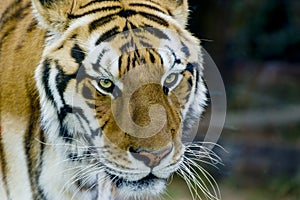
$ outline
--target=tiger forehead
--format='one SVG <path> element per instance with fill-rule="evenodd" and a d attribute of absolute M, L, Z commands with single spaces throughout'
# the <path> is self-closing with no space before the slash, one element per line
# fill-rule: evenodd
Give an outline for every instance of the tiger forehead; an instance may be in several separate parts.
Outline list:
<path fill-rule="evenodd" d="M 144 1 L 146 0 L 133 0 L 103 1 L 82 1 L 77 4 L 77 8 L 68 16 L 75 20 L 85 15 L 90 16 L 85 19 L 89 21 L 83 26 L 75 26 L 79 41 L 85 41 L 87 32 L 91 33 L 86 48 L 87 56 L 92 59 L 86 59 L 87 62 L 91 61 L 92 65 L 95 66 L 94 71 L 101 66 L 107 72 L 117 78 L 121 78 L 128 72 L 138 66 L 143 66 L 147 64 L 151 64 L 160 65 L 162 69 L 169 67 L 171 60 L 169 55 L 161 54 L 161 49 L 168 47 L 172 47 L 180 51 L 184 48 L 180 44 L 182 32 L 178 30 L 178 27 L 170 15 L 171 15 L 165 6 L 161 5 L 158 0 Z"/>
<path fill-rule="evenodd" d="M 137 68 L 145 68 L 145 70 L 139 70 L 142 71 L 146 71 L 146 73 L 141 73 L 140 71 L 140 76 L 154 76 L 158 77 L 162 75 L 165 71 L 163 65 L 163 61 L 159 53 L 153 49 L 139 49 L 127 53 L 123 53 L 119 58 L 118 66 L 119 68 L 119 78 L 123 77 L 126 74 L 131 70 Z"/>
<path fill-rule="evenodd" d="M 171 28 L 170 19 L 171 19 L 170 14 L 166 9 L 159 5 L 159 3 L 155 1 L 144 1 L 138 0 L 134 1 L 128 0 L 124 1 L 120 0 L 121 1 L 93 1 L 86 3 L 78 3 L 77 7 L 68 17 L 72 20 L 81 18 L 83 16 L 88 15 L 91 17 L 91 21 L 88 24 L 88 32 L 91 33 L 97 32 L 101 32 L 101 37 L 96 41 L 96 45 L 99 45 L 101 42 L 109 40 L 112 36 L 129 31 L 137 29 L 142 29 L 146 27 L 152 27 L 157 29 L 166 28 Z M 162 37 L 166 37 L 166 35 L 159 31 L 157 31 L 152 33 L 152 35 Z"/>
<path fill-rule="evenodd" d="M 89 0 L 77 0 L 74 6 L 76 7 L 79 12 L 83 12 L 89 10 L 94 9 L 96 9 L 92 11 L 101 11 L 106 12 L 122 10 L 123 11 L 118 14 L 123 17 L 129 17 L 134 14 L 138 14 L 136 13 L 140 11 L 145 11 L 150 8 L 151 12 L 155 11 L 167 14 L 170 14 L 170 11 L 165 8 L 166 7 L 161 6 L 158 0 L 150 0 L 152 1 L 146 0 L 113 0 L 109 1 Z M 74 18 L 79 17 L 80 13 L 75 13 L 77 14 L 72 14 L 68 16 Z M 90 13 L 92 13 L 91 10 Z"/>

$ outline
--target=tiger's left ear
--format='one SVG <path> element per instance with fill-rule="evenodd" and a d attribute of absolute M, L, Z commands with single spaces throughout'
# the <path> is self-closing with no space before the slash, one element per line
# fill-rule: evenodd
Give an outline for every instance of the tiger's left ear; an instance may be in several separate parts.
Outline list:
<path fill-rule="evenodd" d="M 184 27 L 187 25 L 188 17 L 189 13 L 188 6 L 188 0 L 162 0 L 159 2 L 163 2 L 163 5 L 164 3 L 166 9 L 168 9 L 171 14 L 179 23 L 180 24 Z"/>
<path fill-rule="evenodd" d="M 68 26 L 70 22 L 68 18 L 68 14 L 70 14 L 75 5 L 75 0 L 32 0 L 32 2 L 35 14 L 38 21 L 41 26 L 49 31 L 54 32 L 61 32 L 65 30 Z"/>

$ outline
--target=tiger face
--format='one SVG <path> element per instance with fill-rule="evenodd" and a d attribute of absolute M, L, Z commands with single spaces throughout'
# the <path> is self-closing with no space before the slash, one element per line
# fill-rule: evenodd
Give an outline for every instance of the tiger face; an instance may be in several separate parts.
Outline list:
<path fill-rule="evenodd" d="M 47 15 L 62 6 L 66 6 L 70 3 L 62 1 L 45 6 L 36 0 L 37 16 L 45 28 L 51 29 L 43 54 L 42 60 L 36 71 L 35 77 L 40 96 L 42 123 L 48 143 L 60 144 L 49 150 L 57 157 L 42 170 L 41 183 L 51 188 L 58 187 L 49 181 L 49 172 L 59 168 L 70 169 L 62 171 L 67 183 L 61 185 L 65 193 L 77 194 L 82 198 L 91 194 L 100 196 L 98 187 L 102 185 L 105 189 L 110 191 L 113 198 L 149 198 L 163 193 L 168 178 L 179 169 L 182 162 L 185 149 L 182 139 L 197 118 L 202 114 L 206 99 L 206 91 L 202 77 L 202 58 L 198 40 L 184 29 L 184 22 L 176 18 L 176 12 L 182 11 L 186 12 L 186 2 L 166 0 L 160 3 L 156 1 L 73 1 L 72 12 L 68 14 L 68 21 L 61 20 L 57 23 L 58 19 Z M 56 195 L 48 189 L 49 196 Z M 170 7 L 166 2 L 172 3 Z M 173 18 L 169 13 L 174 13 Z"/>

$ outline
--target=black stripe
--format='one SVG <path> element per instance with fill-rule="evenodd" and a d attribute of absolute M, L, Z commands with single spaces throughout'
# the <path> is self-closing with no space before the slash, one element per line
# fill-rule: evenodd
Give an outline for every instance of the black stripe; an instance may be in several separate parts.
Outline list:
<path fill-rule="evenodd" d="M 52 4 L 52 3 L 56 1 L 54 0 L 39 0 L 43 7 L 44 6 L 48 6 Z"/>
<path fill-rule="evenodd" d="M 17 27 L 15 26 L 10 27 L 8 30 L 7 29 L 1 37 L 0 35 L 0 42 L 1 40 L 0 45 L 1 50 L 2 48 L 2 46 L 6 37 L 10 35 L 9 34 L 13 32 Z M 0 29 L 2 32 L 3 30 L 4 29 Z"/>
<path fill-rule="evenodd" d="M 127 22 L 127 26 L 129 24 L 132 30 L 134 30 L 135 33 L 137 33 L 141 32 L 141 29 L 138 29 L 138 27 L 134 25 L 134 24 L 128 21 Z"/>
<path fill-rule="evenodd" d="M 122 53 L 126 53 L 132 49 L 135 49 L 134 46 L 135 48 L 133 38 L 131 38 L 130 41 L 127 42 L 120 47 L 120 50 Z"/>
<path fill-rule="evenodd" d="M 58 114 L 58 116 L 61 126 L 63 126 L 63 123 L 65 118 L 68 114 L 73 112 L 73 111 L 72 107 L 68 105 L 64 105 L 60 110 Z"/>
<path fill-rule="evenodd" d="M 7 172 L 7 167 L 6 156 L 4 150 L 4 145 L 2 139 L 3 141 L 2 136 L 3 132 L 2 132 L 3 130 L 1 128 L 1 122 L 0 124 L 0 157 L 1 167 L 1 171 L 3 178 L 2 176 L 2 181 L 4 185 L 6 195 L 8 198 L 9 200 L 10 198 L 11 200 L 9 191 L 8 187 L 7 176 L 6 178 Z"/>
<path fill-rule="evenodd" d="M 133 57 L 129 55 L 128 56 L 127 61 L 126 65 L 127 63 L 126 68 L 128 73 L 129 72 L 131 68 L 131 64 L 133 69 L 135 66 L 136 59 L 135 54 Z"/>
<path fill-rule="evenodd" d="M 122 63 L 123 57 L 121 56 L 119 56 L 118 63 L 119 78 L 120 76 L 121 78 L 121 71 L 122 73 L 121 69 L 122 71 L 122 67 L 123 61 Z"/>
<path fill-rule="evenodd" d="M 161 25 L 167 27 L 169 27 L 169 23 L 164 19 L 155 15 L 148 13 L 140 11 L 140 12 L 137 13 L 139 14 L 144 17 L 145 17 L 150 20 L 160 24 Z"/>
<path fill-rule="evenodd" d="M 173 49 L 168 46 L 167 47 L 170 51 L 171 52 L 173 57 L 174 57 L 174 62 L 172 66 L 170 67 L 173 68 L 177 65 L 176 64 L 182 63 L 181 62 L 181 60 L 177 58 L 177 57 Z"/>
<path fill-rule="evenodd" d="M 36 143 L 39 143 L 39 151 L 38 159 L 36 163 L 35 174 L 35 183 L 34 188 L 33 199 L 42 200 L 46 200 L 46 196 L 41 188 L 42 188 L 39 183 L 39 181 L 42 169 L 42 164 L 43 158 L 42 158 L 44 150 L 45 144 L 44 132 L 43 132 L 40 127 L 37 131 L 36 137 L 38 136 L 40 142 L 35 141 L 37 142 Z"/>
<path fill-rule="evenodd" d="M 155 55 L 154 57 L 152 50 L 150 53 L 149 51 L 149 55 L 151 63 L 155 63 Z"/>
<path fill-rule="evenodd" d="M 36 174 L 37 160 L 38 158 L 34 157 L 36 144 L 34 139 L 35 137 L 34 133 L 41 127 L 38 126 L 39 122 L 39 112 L 35 111 L 38 110 L 39 106 L 39 102 L 37 101 L 37 97 L 33 95 L 32 91 L 28 88 L 32 88 L 30 84 L 28 83 L 27 82 L 26 87 L 27 89 L 26 94 L 28 98 L 29 98 L 31 103 L 30 106 L 30 114 L 31 112 L 30 118 L 29 125 L 27 128 L 23 142 L 26 156 L 27 169 L 28 171 L 30 182 L 32 194 L 37 195 L 34 190 L 34 188 L 37 188 L 37 184 L 36 180 L 37 180 Z"/>
<path fill-rule="evenodd" d="M 37 26 L 37 21 L 34 19 L 33 18 L 31 22 L 26 28 L 25 35 L 22 40 L 21 39 L 15 49 L 16 50 L 18 50 L 22 48 L 24 44 L 25 40 L 26 37 L 27 39 L 29 33 L 30 34 Z"/>
<path fill-rule="evenodd" d="M 108 41 L 113 38 L 111 37 L 117 34 L 121 32 L 119 32 L 119 27 L 115 26 L 115 27 L 101 35 L 100 37 L 95 44 L 96 46 L 100 44 L 101 42 Z"/>
<path fill-rule="evenodd" d="M 163 26 L 168 27 L 169 25 L 167 21 L 155 15 L 149 13 L 143 12 L 137 12 L 133 10 L 121 10 L 120 12 L 116 13 L 110 14 L 94 21 L 89 25 L 89 31 L 91 32 L 99 27 L 100 27 L 112 21 L 114 16 L 117 15 L 123 18 L 127 18 L 133 15 L 139 14 L 146 18 L 150 20 L 158 23 Z M 114 6 L 110 7 L 106 7 L 93 10 L 86 13 L 87 14 L 103 11 L 105 11 L 114 10 L 118 8 L 121 9 L 121 7 L 119 6 Z M 157 36 L 164 39 L 169 39 L 169 37 L 164 33 L 156 28 L 155 27 L 156 36 Z M 78 18 L 86 14 L 81 14 L 83 15 L 77 15 Z M 75 17 L 75 16 L 70 15 L 69 17 L 71 18 L 75 18 Z M 150 27 L 152 26 L 148 26 L 146 27 Z"/>
<path fill-rule="evenodd" d="M 155 56 L 156 55 L 160 61 L 160 64 L 163 65 L 163 60 L 160 54 L 154 50 L 150 50 L 152 51 L 148 53 L 150 53 L 150 58 L 151 62 L 156 63 L 157 62 Z"/>
<path fill-rule="evenodd" d="M 142 41 L 140 41 L 140 43 L 143 47 L 148 48 L 152 48 L 153 47 L 152 44 Z"/>
<path fill-rule="evenodd" d="M 50 73 L 50 62 L 49 60 L 45 60 L 44 63 L 44 70 L 42 75 L 42 79 L 45 89 L 46 95 L 47 97 L 57 110 L 57 105 L 52 94 L 49 84 L 49 78 L 48 80 Z M 57 115 L 59 119 L 60 123 L 60 129 L 59 134 L 66 142 L 70 142 L 72 138 L 72 136 L 68 134 L 67 130 L 63 125 L 63 121 L 66 115 L 66 112 L 64 112 L 63 108 L 59 111 L 57 111 Z M 61 90 L 65 90 L 61 88 L 64 88 L 66 84 L 65 80 L 58 78 L 60 76 L 56 77 L 56 83 L 62 81 L 62 85 L 59 93 L 60 93 L 61 96 Z"/>
<path fill-rule="evenodd" d="M 104 1 L 102 0 L 94 0 L 84 5 L 79 7 L 80 9 L 85 8 L 91 5 L 96 3 L 100 3 Z M 110 2 L 118 2 L 121 0 L 105 0 L 105 3 Z"/>
<path fill-rule="evenodd" d="M 21 5 L 21 0 L 17 0 L 17 1 L 12 2 L 4 11 L 0 19 L 0 29 L 1 27 L 0 31 L 2 28 L 4 23 L 7 22 L 10 17 L 11 16 L 14 14 L 11 14 L 11 11 L 15 12 L 16 8 L 16 7 Z"/>
<path fill-rule="evenodd" d="M 75 59 L 76 63 L 81 64 L 82 62 L 85 58 L 85 53 L 81 47 L 77 44 L 75 44 L 71 51 L 71 56 Z"/>
<path fill-rule="evenodd" d="M 122 9 L 122 7 L 120 6 L 113 6 L 109 7 L 105 7 L 99 8 L 92 10 L 86 12 L 81 14 L 76 15 L 70 14 L 68 16 L 69 19 L 74 19 L 82 17 L 86 15 L 93 14 L 99 12 L 113 11 L 118 9 Z"/>
<path fill-rule="evenodd" d="M 2 48 L 3 40 L 12 32 L 16 29 L 16 23 L 18 21 L 14 21 L 15 23 L 14 23 L 11 21 L 17 19 L 21 18 L 21 20 L 24 16 L 22 12 L 21 12 L 24 8 L 25 7 L 20 7 L 21 5 L 21 1 L 19 0 L 20 1 L 16 1 L 9 5 L 3 13 L 1 17 L 0 18 L 0 29 L 2 32 L 0 35 L 0 48 Z M 6 31 L 3 30 L 5 30 L 5 26 L 8 21 L 8 27 Z M 31 4 L 26 4 L 29 5 Z"/>
<path fill-rule="evenodd" d="M 0 21 L 0 27 L 2 30 L 3 25 L 7 22 L 14 20 L 18 20 L 19 21 L 20 19 L 24 19 L 25 16 L 29 14 L 31 14 L 31 12 L 23 12 L 27 10 L 31 7 L 31 3 L 30 2 L 28 3 L 24 6 L 20 7 L 16 10 L 15 6 L 20 6 L 18 5 L 22 3 L 18 1 L 14 3 L 5 10 L 3 15 L 1 16 Z M 12 9 L 13 13 L 10 12 Z"/>
<path fill-rule="evenodd" d="M 156 55 L 160 61 L 160 64 L 163 65 L 164 63 L 164 62 L 160 54 L 153 49 L 149 51 L 150 57 L 151 62 L 156 63 L 157 62 L 155 56 Z"/>
<path fill-rule="evenodd" d="M 113 21 L 114 19 L 113 17 L 117 14 L 110 14 L 106 16 L 96 20 L 92 22 L 89 26 L 89 32 L 91 32 L 95 30 L 99 27 L 103 26 L 108 23 Z"/>
<path fill-rule="evenodd" d="M 75 73 L 71 74 L 68 75 L 63 72 L 62 68 L 58 63 L 58 61 L 56 61 L 56 68 L 58 71 L 58 73 L 55 80 L 56 86 L 57 89 L 62 100 L 64 106 L 65 105 L 66 105 L 65 101 L 63 97 L 64 97 L 64 93 L 67 86 L 70 81 L 70 80 L 75 79 L 77 78 L 78 72 L 76 71 Z"/>
<path fill-rule="evenodd" d="M 106 121 L 105 122 L 101 127 L 101 130 L 104 130 L 107 125 L 109 121 L 110 120 Z"/>
<path fill-rule="evenodd" d="M 67 143 L 71 143 L 73 141 L 73 137 L 69 132 L 67 127 L 61 123 L 60 125 L 59 136 L 62 137 L 63 140 Z"/>
<path fill-rule="evenodd" d="M 188 80 L 189 85 L 192 86 L 193 84 L 193 80 L 191 76 Z"/>
<path fill-rule="evenodd" d="M 195 67 L 190 63 L 188 63 L 185 69 L 187 71 L 188 71 L 193 75 L 194 75 L 194 71 Z"/>
<path fill-rule="evenodd" d="M 102 59 L 105 54 L 106 53 L 110 50 L 108 49 L 102 49 L 102 50 L 99 55 L 96 63 L 97 64 L 99 65 L 97 66 L 96 67 L 94 63 L 93 65 L 93 70 L 98 71 L 99 69 L 100 63 Z"/>
<path fill-rule="evenodd" d="M 189 48 L 187 46 L 183 41 L 181 41 L 181 45 L 182 45 L 181 51 L 185 54 L 186 57 L 189 57 L 191 55 L 190 52 Z"/>
<path fill-rule="evenodd" d="M 167 13 L 159 8 L 156 7 L 151 5 L 140 3 L 131 3 L 128 5 L 133 6 L 142 7 L 149 8 L 149 9 L 157 11 L 162 13 L 167 14 Z"/>
<path fill-rule="evenodd" d="M 17 24 L 15 24 L 25 17 L 25 15 L 29 14 L 31 12 L 24 12 L 26 9 L 30 7 L 30 3 L 29 3 L 22 7 L 20 7 L 21 1 L 17 1 L 13 3 L 4 11 L 4 12 L 2 16 L 0 18 L 0 29 L 2 32 L 0 35 L 0 49 L 2 48 L 3 42 L 6 37 L 17 28 Z"/>
<path fill-rule="evenodd" d="M 43 63 L 43 67 L 42 80 L 45 90 L 47 98 L 56 106 L 54 107 L 57 107 L 55 101 L 54 103 L 54 98 L 51 91 L 49 84 L 49 79 L 48 79 L 50 75 L 50 61 L 46 59 Z"/>
<path fill-rule="evenodd" d="M 30 114 L 31 112 L 29 124 L 26 131 L 23 142 L 26 156 L 26 160 L 30 182 L 33 199 L 46 200 L 45 195 L 41 192 L 39 184 L 39 179 L 41 171 L 42 161 L 42 155 L 43 153 L 45 140 L 43 131 L 41 130 L 39 106 L 39 102 L 37 96 L 38 95 L 35 91 L 33 92 L 30 88 L 35 85 L 27 82 L 26 85 L 27 91 L 26 89 L 26 94 L 29 99 L 31 103 L 30 108 Z M 34 140 L 38 139 L 39 141 Z"/>
<path fill-rule="evenodd" d="M 38 194 L 39 198 L 35 198 L 35 199 L 42 200 L 47 200 L 45 193 L 43 189 L 43 185 L 42 187 L 40 183 L 40 178 L 43 166 L 44 155 L 45 143 L 44 145 L 45 141 L 44 133 L 40 128 L 39 135 L 39 140 L 41 141 L 40 146 L 39 162 L 37 168 L 37 174 L 36 181 L 38 184 L 37 188 L 38 192 Z"/>
<path fill-rule="evenodd" d="M 63 122 L 67 114 L 72 112 L 72 108 L 68 107 L 70 106 L 65 105 L 65 102 L 63 98 L 63 93 L 68 83 L 72 78 L 76 78 L 76 73 L 72 74 L 68 76 L 64 75 L 57 63 L 56 62 L 56 66 L 59 72 L 57 76 L 56 77 L 56 83 L 57 89 L 60 95 L 63 102 L 63 106 L 59 111 L 57 110 L 57 116 L 58 116 L 60 124 L 60 128 L 59 135 L 67 142 L 71 142 L 72 138 L 72 136 L 64 125 Z M 46 95 L 49 100 L 54 105 L 56 109 L 58 109 L 50 88 L 49 83 L 50 67 L 50 63 L 49 59 L 44 61 L 44 66 L 42 78 L 45 89 Z"/>
<path fill-rule="evenodd" d="M 210 103 L 211 105 L 211 98 L 208 88 L 206 81 L 205 81 L 203 76 L 202 75 L 201 79 L 203 83 L 206 90 L 206 94 L 205 92 L 206 98 L 205 102 L 206 106 L 205 104 L 204 108 L 207 108 Z"/>
<path fill-rule="evenodd" d="M 165 86 L 163 86 L 163 90 L 166 95 L 170 94 L 169 93 L 169 88 Z"/>
<path fill-rule="evenodd" d="M 100 131 L 100 129 L 98 128 L 95 130 L 92 129 L 89 122 L 88 118 L 84 115 L 84 111 L 79 107 L 74 107 L 73 110 L 76 115 L 76 116 L 80 117 L 80 119 L 81 119 L 89 126 L 90 132 L 93 134 L 90 136 L 94 137 L 99 135 Z M 81 121 L 81 120 L 79 120 L 80 125 L 83 127 L 84 127 Z"/>
<path fill-rule="evenodd" d="M 161 30 L 159 30 L 159 29 L 147 24 L 144 24 L 144 29 L 142 29 L 157 37 L 160 39 L 170 40 L 169 36 L 166 34 Z"/>
<path fill-rule="evenodd" d="M 124 18 L 128 18 L 132 16 L 137 14 L 138 13 L 134 10 L 122 10 L 117 14 L 121 17 Z"/>

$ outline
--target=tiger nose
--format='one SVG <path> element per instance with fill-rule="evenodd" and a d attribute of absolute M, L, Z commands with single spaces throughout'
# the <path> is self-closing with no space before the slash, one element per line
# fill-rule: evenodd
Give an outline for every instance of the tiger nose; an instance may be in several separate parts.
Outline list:
<path fill-rule="evenodd" d="M 152 152 L 142 149 L 135 150 L 134 148 L 130 147 L 129 150 L 133 157 L 140 161 L 144 162 L 145 165 L 151 168 L 153 168 L 159 165 L 162 159 L 163 159 L 168 155 L 170 154 L 173 148 L 173 146 L 169 146 L 159 151 Z"/>

